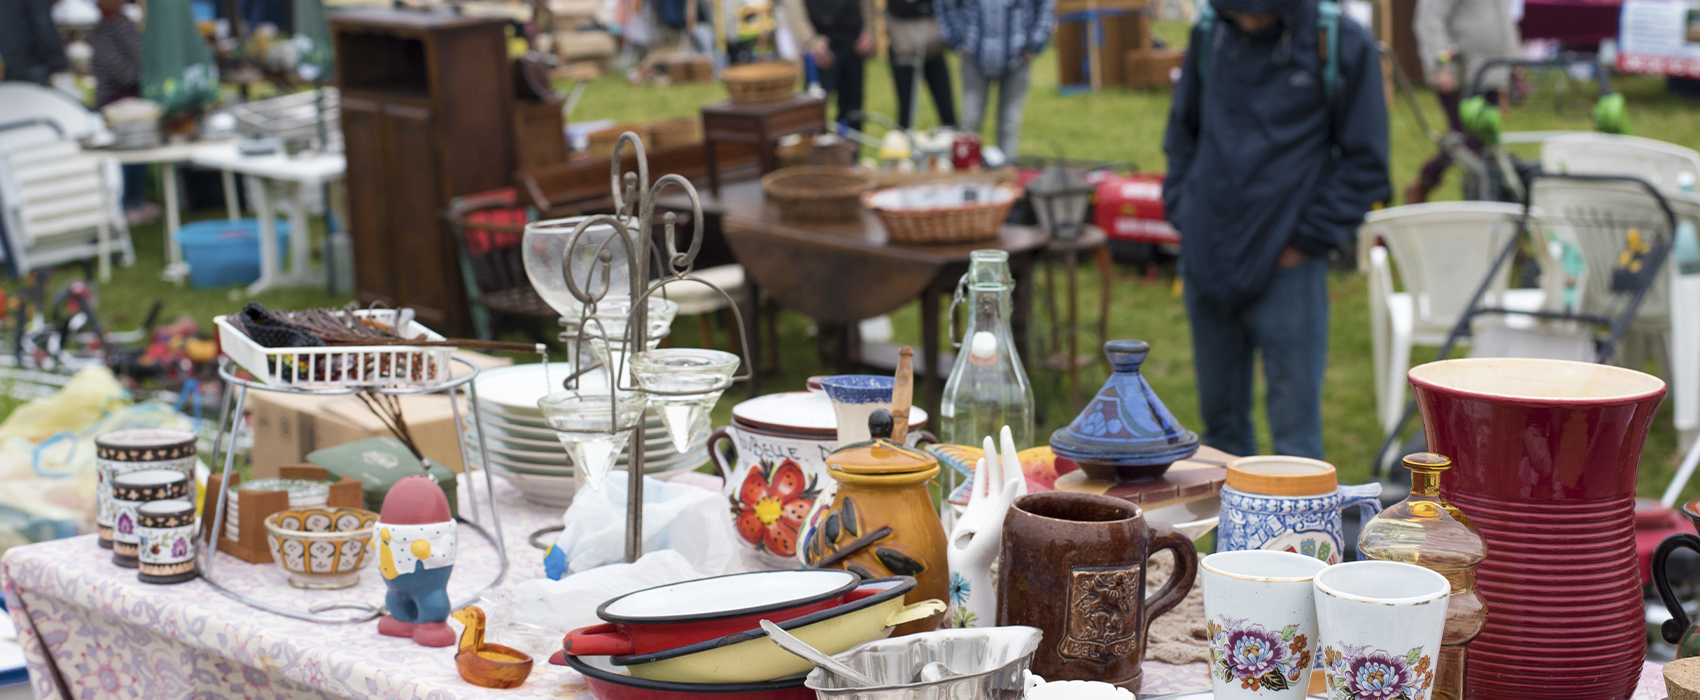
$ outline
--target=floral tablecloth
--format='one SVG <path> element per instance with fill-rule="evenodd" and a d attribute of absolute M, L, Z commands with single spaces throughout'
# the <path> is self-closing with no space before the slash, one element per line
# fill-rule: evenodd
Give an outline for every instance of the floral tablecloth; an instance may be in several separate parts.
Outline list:
<path fill-rule="evenodd" d="M 452 648 L 432 649 L 376 634 L 376 622 L 336 625 L 311 623 L 258 610 L 221 594 L 200 580 L 165 587 L 139 583 L 134 571 L 113 566 L 110 554 L 90 535 L 11 549 L 0 563 L 0 581 L 26 653 L 31 681 L 38 697 L 86 699 L 123 698 L 383 698 L 443 700 L 479 698 L 592 698 L 580 675 L 567 668 L 539 662 L 522 688 L 491 691 L 465 683 L 455 671 Z M 376 570 L 364 571 L 359 586 L 341 591 L 308 591 L 291 588 L 276 565 L 252 565 L 219 553 L 212 576 L 227 588 L 293 610 L 332 600 L 358 600 L 379 605 L 385 591 Z M 542 554 L 525 542 L 528 534 L 559 519 L 559 511 L 526 503 L 512 487 L 498 481 L 496 495 L 511 562 L 508 581 L 543 577 Z M 489 582 L 498 570 L 496 551 L 477 535 L 463 527 L 450 596 L 458 603 Z M 1209 689 L 1205 664 L 1172 665 L 1151 661 L 1145 664 L 1143 696 Z M 1635 700 L 1656 700 L 1665 696 L 1658 666 L 1648 665 Z M 461 504 L 469 502 L 464 479 Z"/>

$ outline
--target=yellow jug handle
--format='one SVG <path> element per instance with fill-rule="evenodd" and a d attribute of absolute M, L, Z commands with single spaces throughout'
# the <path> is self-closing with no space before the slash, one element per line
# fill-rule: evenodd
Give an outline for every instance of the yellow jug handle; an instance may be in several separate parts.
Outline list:
<path fill-rule="evenodd" d="M 885 627 L 893 627 L 910 622 L 924 619 L 943 612 L 946 608 L 945 602 L 935 599 L 930 599 L 908 605 L 892 614 L 886 621 Z"/>

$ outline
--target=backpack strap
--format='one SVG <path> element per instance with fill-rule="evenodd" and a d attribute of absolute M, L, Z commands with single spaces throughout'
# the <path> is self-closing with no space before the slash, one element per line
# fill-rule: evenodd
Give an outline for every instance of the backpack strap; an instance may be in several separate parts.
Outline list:
<path fill-rule="evenodd" d="M 1198 0 L 1196 4 L 1198 9 L 1197 26 L 1200 50 L 1195 53 L 1195 63 L 1199 78 L 1199 83 L 1201 87 L 1208 78 L 1213 35 L 1217 22 L 1217 13 L 1211 0 Z"/>
<path fill-rule="evenodd" d="M 1341 11 L 1338 0 L 1318 0 L 1318 21 L 1320 33 L 1319 50 L 1322 54 L 1323 72 L 1323 86 L 1326 99 L 1332 105 L 1340 80 L 1340 73 L 1338 53 L 1338 39 Z"/>

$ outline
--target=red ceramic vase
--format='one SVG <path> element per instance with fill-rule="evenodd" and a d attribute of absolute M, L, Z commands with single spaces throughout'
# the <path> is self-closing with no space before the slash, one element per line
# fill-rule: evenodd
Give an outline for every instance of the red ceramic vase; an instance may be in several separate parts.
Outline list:
<path fill-rule="evenodd" d="M 1430 451 L 1450 456 L 1456 465 L 1442 476 L 1442 495 L 1474 519 L 1488 544 L 1488 557 L 1477 567 L 1478 585 L 1490 613 L 1482 633 L 1470 644 L 1466 696 L 1478 700 L 1542 699 L 1583 696 L 1597 700 L 1629 699 L 1635 688 L 1644 653 L 1645 626 L 1635 543 L 1635 488 L 1641 449 L 1666 385 L 1655 377 L 1623 368 L 1565 361 L 1520 359 L 1468 359 L 1430 363 L 1408 372 L 1425 424 Z M 1591 651 L 1570 649 L 1555 655 L 1550 636 L 1591 640 Z"/>

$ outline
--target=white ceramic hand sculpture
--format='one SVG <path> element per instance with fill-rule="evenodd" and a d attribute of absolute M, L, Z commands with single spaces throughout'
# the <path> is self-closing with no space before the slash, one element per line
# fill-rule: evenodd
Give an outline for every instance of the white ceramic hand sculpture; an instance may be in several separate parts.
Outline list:
<path fill-rule="evenodd" d="M 1006 515 L 1016 498 L 1026 493 L 1026 484 L 1009 427 L 1005 426 L 1001 433 L 1002 451 L 997 450 L 990 436 L 984 439 L 984 457 L 977 462 L 968 504 L 951 531 L 948 549 L 948 561 L 951 574 L 951 602 L 954 609 L 946 620 L 950 627 L 989 627 L 995 625 L 996 597 L 994 586 L 994 566 L 1000 553 L 1002 533 Z"/>

